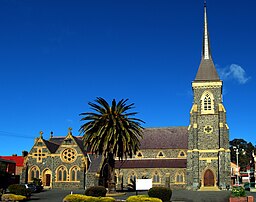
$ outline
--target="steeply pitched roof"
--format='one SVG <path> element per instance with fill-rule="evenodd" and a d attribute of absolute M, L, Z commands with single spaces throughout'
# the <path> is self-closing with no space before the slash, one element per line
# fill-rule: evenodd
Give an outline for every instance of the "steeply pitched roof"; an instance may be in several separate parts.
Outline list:
<path fill-rule="evenodd" d="M 83 143 L 83 137 L 81 136 L 73 136 L 74 139 L 81 150 L 84 154 L 86 154 L 86 150 Z"/>
<path fill-rule="evenodd" d="M 50 141 L 43 140 L 47 142 L 48 142 L 48 143 L 52 149 L 51 148 L 52 153 L 56 152 L 56 151 L 58 148 L 63 142 L 66 138 L 67 137 L 61 136 L 54 136 L 56 137 L 52 137 L 48 140 Z M 76 143 L 83 153 L 84 154 L 86 154 L 86 150 L 83 145 L 83 137 L 81 136 L 73 136 L 72 134 L 72 137 Z"/>
<path fill-rule="evenodd" d="M 119 169 L 132 168 L 186 168 L 187 160 L 185 159 L 142 159 L 138 160 L 132 160 L 116 161 L 115 164 L 115 168 Z"/>
<path fill-rule="evenodd" d="M 57 144 L 43 139 L 44 142 L 46 146 L 49 150 L 51 153 L 56 153 L 54 152 L 58 149 L 59 145 Z"/>
<path fill-rule="evenodd" d="M 212 59 L 210 47 L 210 42 L 208 28 L 207 22 L 206 3 L 204 6 L 204 28 L 203 45 L 202 56 L 200 65 L 196 76 L 195 81 L 219 81 L 220 79 L 217 72 Z"/>
<path fill-rule="evenodd" d="M 98 155 L 98 156 L 90 154 L 89 153 L 90 162 L 91 162 L 90 166 L 88 170 L 90 172 L 100 172 L 101 166 L 102 162 L 103 164 L 104 159 L 102 155 Z"/>
<path fill-rule="evenodd" d="M 140 149 L 187 149 L 188 147 L 188 143 L 187 145 L 188 139 L 188 132 L 187 127 L 167 127 L 165 128 L 148 128 L 144 129 L 143 134 L 143 139 L 140 141 L 141 143 Z"/>
<path fill-rule="evenodd" d="M 217 72 L 212 60 L 213 59 L 203 59 L 202 57 L 201 62 L 196 76 L 195 81 L 220 81 L 220 79 Z"/>
<path fill-rule="evenodd" d="M 58 145 L 60 145 L 63 141 L 65 138 L 64 136 L 54 136 L 56 137 L 51 137 L 49 140 L 49 141 Z"/>

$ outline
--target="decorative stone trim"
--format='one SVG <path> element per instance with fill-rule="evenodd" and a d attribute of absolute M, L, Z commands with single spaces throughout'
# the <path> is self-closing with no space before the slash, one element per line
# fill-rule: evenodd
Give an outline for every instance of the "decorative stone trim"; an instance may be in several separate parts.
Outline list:
<path fill-rule="evenodd" d="M 66 148 L 68 149 L 64 149 L 61 155 L 61 159 L 62 161 L 67 163 L 71 163 L 75 161 L 77 157 L 77 153 L 75 149 L 71 148 Z"/>

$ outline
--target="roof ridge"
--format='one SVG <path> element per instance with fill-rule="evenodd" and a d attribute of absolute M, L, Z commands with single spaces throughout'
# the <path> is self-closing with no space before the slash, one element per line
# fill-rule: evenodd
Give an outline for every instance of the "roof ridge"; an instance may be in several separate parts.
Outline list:
<path fill-rule="evenodd" d="M 166 126 L 162 127 L 158 126 L 160 127 L 148 127 L 143 129 L 162 129 L 175 128 L 186 128 L 189 126 Z"/>

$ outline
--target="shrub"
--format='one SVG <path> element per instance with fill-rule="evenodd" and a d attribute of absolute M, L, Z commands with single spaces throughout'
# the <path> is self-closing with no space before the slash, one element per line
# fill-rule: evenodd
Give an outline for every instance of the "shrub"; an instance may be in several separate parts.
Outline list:
<path fill-rule="evenodd" d="M 31 196 L 31 191 L 24 186 L 26 185 L 17 184 L 13 184 L 9 186 L 8 189 L 10 192 L 11 193 L 18 195 L 26 196 L 27 197 Z"/>
<path fill-rule="evenodd" d="M 139 195 L 135 196 L 131 196 L 127 198 L 126 202 L 162 202 L 162 200 L 157 198 L 153 198 L 148 196 L 142 195 Z"/>
<path fill-rule="evenodd" d="M 26 199 L 26 196 L 11 194 L 3 194 L 1 198 L 2 201 L 22 201 Z"/>
<path fill-rule="evenodd" d="M 116 200 L 114 198 L 110 197 L 103 197 L 99 198 L 99 201 L 102 202 L 115 202 Z"/>
<path fill-rule="evenodd" d="M 89 196 L 78 194 L 70 194 L 66 196 L 63 200 L 63 202 L 115 202 L 115 199 L 111 197 L 97 197 Z"/>
<path fill-rule="evenodd" d="M 105 197 L 107 192 L 106 188 L 102 186 L 92 186 L 85 190 L 85 195 L 89 196 L 100 197 Z"/>
<path fill-rule="evenodd" d="M 162 187 L 153 187 L 149 189 L 148 194 L 151 197 L 159 198 L 160 199 L 164 202 L 170 201 L 172 194 L 172 190 L 170 188 Z"/>
<path fill-rule="evenodd" d="M 242 197 L 246 196 L 245 189 L 243 187 L 239 186 L 234 186 L 231 191 L 231 196 L 236 197 Z"/>

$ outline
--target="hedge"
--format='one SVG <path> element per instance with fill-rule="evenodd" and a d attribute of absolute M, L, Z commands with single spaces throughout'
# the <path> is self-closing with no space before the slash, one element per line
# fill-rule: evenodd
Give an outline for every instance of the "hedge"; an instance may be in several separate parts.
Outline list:
<path fill-rule="evenodd" d="M 162 202 L 162 200 L 157 198 L 150 197 L 145 195 L 138 195 L 136 196 L 131 196 L 127 198 L 126 202 Z"/>
<path fill-rule="evenodd" d="M 3 194 L 1 198 L 2 201 L 22 201 L 26 199 L 26 196 L 11 194 Z"/>
<path fill-rule="evenodd" d="M 63 200 L 63 202 L 115 202 L 115 199 L 111 197 L 98 197 L 88 196 L 80 194 L 70 194 L 66 196 Z"/>

